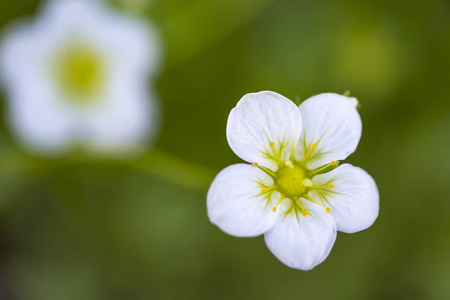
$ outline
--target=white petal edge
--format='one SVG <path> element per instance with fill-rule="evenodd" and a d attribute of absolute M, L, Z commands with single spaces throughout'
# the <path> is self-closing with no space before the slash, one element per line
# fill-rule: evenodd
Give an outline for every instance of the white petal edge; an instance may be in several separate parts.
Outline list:
<path fill-rule="evenodd" d="M 268 91 L 262 91 L 262 92 L 246 94 L 232 110 L 228 118 L 227 127 L 227 139 L 229 144 L 232 149 L 239 157 L 248 162 L 252 163 L 256 162 L 261 165 L 276 171 L 277 163 L 273 160 L 263 156 L 263 152 L 268 152 L 272 155 L 272 149 L 270 149 L 270 141 L 275 143 L 274 151 L 278 151 L 282 141 L 284 140 L 285 148 L 282 155 L 283 159 L 287 159 L 291 151 L 293 142 L 297 142 L 300 136 L 302 123 L 300 114 L 296 106 L 292 101 L 277 93 Z"/>
<path fill-rule="evenodd" d="M 254 181 L 261 180 L 268 186 L 272 186 L 273 182 L 272 178 L 260 169 L 247 164 L 236 164 L 228 167 L 221 171 L 216 177 L 211 185 L 207 195 L 207 210 L 208 216 L 211 222 L 219 227 L 224 232 L 237 237 L 254 237 L 262 234 L 271 228 L 277 219 L 278 213 L 273 211 L 273 205 L 267 205 L 267 200 L 262 196 L 258 196 L 261 192 L 261 187 Z M 273 194 L 272 203 L 278 201 L 280 196 Z"/>
<path fill-rule="evenodd" d="M 372 225 L 378 216 L 379 212 L 379 193 L 375 182 L 371 176 L 361 168 L 355 167 L 349 164 L 343 164 L 334 170 L 328 173 L 317 175 L 311 179 L 315 185 L 327 185 L 331 183 L 335 186 L 331 189 L 322 191 L 312 191 L 308 194 L 316 200 L 320 200 L 322 195 L 331 205 L 331 214 L 336 222 L 338 231 L 349 233 L 357 232 L 366 229 Z"/>
<path fill-rule="evenodd" d="M 265 242 L 270 251 L 283 263 L 289 267 L 304 270 L 310 270 L 325 260 L 328 256 L 335 242 L 337 233 L 335 222 L 331 215 L 326 213 L 324 209 L 316 204 L 309 202 L 305 200 L 304 208 L 308 210 L 309 214 L 305 217 L 300 213 L 296 214 L 292 213 L 285 215 L 281 214 L 274 226 L 265 235 Z"/>
<path fill-rule="evenodd" d="M 362 129 L 362 123 L 358 112 L 354 105 L 354 102 L 345 96 L 333 93 L 323 93 L 307 99 L 299 106 L 303 124 L 303 129 L 299 144 L 297 148 L 299 152 L 296 154 L 298 159 L 302 159 L 306 152 L 310 150 L 313 144 L 317 144 L 317 148 L 311 154 L 310 158 L 305 165 L 310 169 L 314 169 L 329 163 L 333 160 L 342 160 L 346 158 L 355 151 L 361 137 Z"/>

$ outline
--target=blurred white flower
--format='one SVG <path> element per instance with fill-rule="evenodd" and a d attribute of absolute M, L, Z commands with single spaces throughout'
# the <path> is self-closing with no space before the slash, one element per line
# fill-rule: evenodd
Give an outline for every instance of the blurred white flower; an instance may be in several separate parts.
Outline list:
<path fill-rule="evenodd" d="M 229 145 L 239 157 L 253 164 L 238 164 L 227 167 L 218 174 L 208 191 L 207 200 L 208 215 L 211 221 L 228 234 L 240 237 L 250 237 L 265 234 L 266 245 L 279 260 L 290 267 L 305 270 L 312 269 L 327 257 L 335 241 L 337 231 L 352 233 L 368 228 L 377 219 L 379 208 L 379 196 L 375 182 L 365 171 L 349 164 L 338 166 L 338 162 L 354 152 L 360 139 L 362 128 L 360 117 L 355 107 L 357 99 L 330 93 L 317 95 L 306 100 L 297 108 L 292 101 L 274 92 L 261 92 L 245 95 L 230 113 L 227 125 L 227 137 Z"/>
<path fill-rule="evenodd" d="M 39 18 L 31 22 L 21 22 L 7 30 L 0 47 L 0 74 L 9 99 L 7 116 L 13 130 L 23 144 L 28 148 L 42 154 L 65 153 L 75 145 L 80 145 L 94 151 L 113 152 L 137 149 L 145 142 L 149 141 L 157 131 L 158 106 L 155 95 L 147 85 L 150 78 L 154 77 L 158 68 L 159 50 L 159 43 L 152 26 L 142 21 L 119 14 L 108 7 L 102 2 L 93 0 L 52 0 L 45 5 Z"/>

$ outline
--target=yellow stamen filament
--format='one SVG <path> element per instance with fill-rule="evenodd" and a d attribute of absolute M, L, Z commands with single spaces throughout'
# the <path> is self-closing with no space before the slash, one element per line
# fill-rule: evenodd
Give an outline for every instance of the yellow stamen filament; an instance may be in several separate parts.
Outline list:
<path fill-rule="evenodd" d="M 333 166 L 337 165 L 337 161 L 333 161 L 329 164 L 327 164 L 321 167 L 310 172 L 309 175 L 311 176 L 316 174 L 331 166 Z"/>
<path fill-rule="evenodd" d="M 274 147 L 275 147 L 275 143 L 273 141 L 269 143 L 269 147 L 271 148 L 274 155 L 276 159 L 280 160 L 280 157 L 278 153 L 277 152 Z"/>
<path fill-rule="evenodd" d="M 310 201 L 324 208 L 325 208 L 325 206 L 312 198 L 310 196 L 306 195 L 302 196 L 304 197 Z"/>
<path fill-rule="evenodd" d="M 331 211 L 332 210 L 328 207 L 325 209 L 326 213 L 330 213 Z"/>
<path fill-rule="evenodd" d="M 302 161 L 304 163 L 311 154 L 317 147 L 317 145 L 318 144 L 314 143 L 309 151 L 307 152 Z"/>
<path fill-rule="evenodd" d="M 261 188 L 261 194 L 264 194 L 273 190 L 277 187 L 274 186 L 269 187 Z"/>
<path fill-rule="evenodd" d="M 314 189 L 321 189 L 332 188 L 335 186 L 332 184 L 327 184 L 329 185 L 315 186 L 309 186 L 310 191 L 311 190 Z"/>
<path fill-rule="evenodd" d="M 257 161 L 256 163 L 255 161 L 252 165 L 255 167 L 259 166 L 258 165 Z"/>
<path fill-rule="evenodd" d="M 296 199 L 294 199 L 294 200 L 298 206 L 299 206 L 300 210 L 304 216 L 308 215 L 309 214 L 307 210 L 302 206 L 298 198 Z"/>
<path fill-rule="evenodd" d="M 296 145 L 294 138 L 292 141 L 292 145 L 290 158 L 292 161 L 295 160 L 295 143 Z"/>
<path fill-rule="evenodd" d="M 259 168 L 269 175 L 270 176 L 274 178 L 277 176 L 276 173 L 267 168 L 260 166 L 257 167 Z"/>

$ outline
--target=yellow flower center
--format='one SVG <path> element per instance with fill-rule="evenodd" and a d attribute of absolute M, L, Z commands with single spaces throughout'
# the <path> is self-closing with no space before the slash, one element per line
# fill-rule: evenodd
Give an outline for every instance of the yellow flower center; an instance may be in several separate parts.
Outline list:
<path fill-rule="evenodd" d="M 101 92 L 104 85 L 105 77 L 105 67 L 102 57 L 93 49 L 85 45 L 78 43 L 71 43 L 60 52 L 57 61 L 55 74 L 59 84 L 62 93 L 69 99 L 78 103 L 90 103 L 98 97 Z"/>
<path fill-rule="evenodd" d="M 269 144 L 272 154 L 268 151 L 264 153 L 266 157 L 270 158 L 277 162 L 278 166 L 278 171 L 273 171 L 254 162 L 253 166 L 259 168 L 274 179 L 274 186 L 267 186 L 260 182 L 261 193 L 270 203 L 273 191 L 278 191 L 281 195 L 277 203 L 272 203 L 274 212 L 277 212 L 277 208 L 286 198 L 291 204 L 286 213 L 294 212 L 298 214 L 298 210 L 303 216 L 307 216 L 309 213 L 303 206 L 304 201 L 309 201 L 323 207 L 326 213 L 331 213 L 331 208 L 327 206 L 329 203 L 321 197 L 318 201 L 309 196 L 308 192 L 312 190 L 319 192 L 326 193 L 335 186 L 330 182 L 325 185 L 315 185 L 310 178 L 319 173 L 328 170 L 337 166 L 338 162 L 334 161 L 314 170 L 307 169 L 305 163 L 318 146 L 315 142 L 310 149 L 301 160 L 296 160 L 294 154 L 294 145 L 293 143 L 290 159 L 286 160 L 281 160 L 283 148 L 287 145 L 281 143 L 278 150 L 275 149 L 275 143 L 271 141 Z"/>
<path fill-rule="evenodd" d="M 278 187 L 280 192 L 287 197 L 291 198 L 297 198 L 302 195 L 305 191 L 305 186 L 303 182 L 306 178 L 306 171 L 301 167 L 296 164 L 293 164 L 292 167 L 286 166 L 280 169 L 277 173 L 278 177 L 276 179 L 276 184 Z"/>

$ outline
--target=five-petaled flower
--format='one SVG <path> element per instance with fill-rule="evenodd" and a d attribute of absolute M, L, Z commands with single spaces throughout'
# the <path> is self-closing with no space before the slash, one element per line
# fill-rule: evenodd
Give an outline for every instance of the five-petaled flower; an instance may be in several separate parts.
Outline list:
<path fill-rule="evenodd" d="M 71 151 L 74 143 L 90 150 L 113 152 L 138 149 L 156 133 L 157 104 L 154 93 L 148 87 L 148 79 L 158 70 L 159 43 L 154 30 L 150 23 L 122 15 L 109 8 L 103 1 L 89 0 L 51 0 L 44 7 L 39 17 L 33 21 L 20 22 L 8 29 L 4 36 L 0 50 L 0 75 L 9 97 L 7 120 L 21 143 L 29 149 L 40 154 L 59 154 Z"/>
<path fill-rule="evenodd" d="M 266 91 L 245 95 L 230 113 L 227 125 L 227 137 L 229 145 L 238 156 L 251 164 L 238 164 L 227 167 L 218 174 L 208 191 L 207 206 L 209 219 L 226 233 L 240 237 L 251 237 L 264 234 L 266 245 L 279 260 L 290 267 L 305 270 L 312 269 L 327 257 L 336 239 L 337 231 L 352 233 L 369 228 L 378 216 L 379 208 L 379 196 L 376 184 L 370 175 L 360 168 L 347 164 L 339 165 L 338 161 L 342 160 L 355 151 L 361 136 L 362 126 L 360 117 L 356 108 L 357 99 L 331 93 L 322 94 L 309 98 L 298 107 L 290 100 L 274 92 Z"/>

